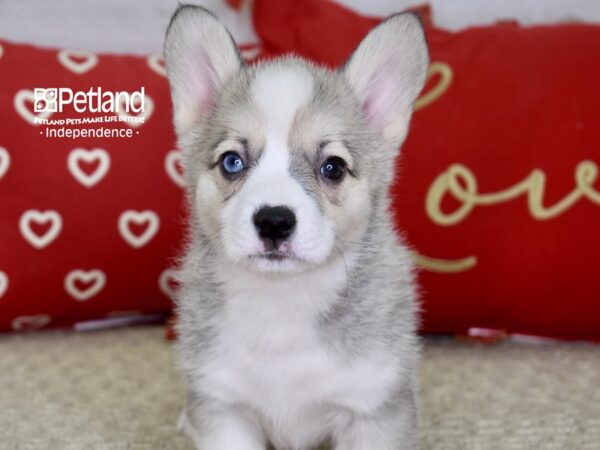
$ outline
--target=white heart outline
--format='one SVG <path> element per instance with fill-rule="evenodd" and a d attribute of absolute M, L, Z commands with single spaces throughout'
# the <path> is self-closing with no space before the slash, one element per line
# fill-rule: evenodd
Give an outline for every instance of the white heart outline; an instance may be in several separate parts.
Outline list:
<path fill-rule="evenodd" d="M 57 59 L 67 69 L 76 74 L 80 75 L 90 70 L 98 64 L 98 58 L 96 54 L 86 51 L 67 49 L 62 49 L 57 54 Z M 78 62 L 73 60 L 72 57 L 87 58 L 82 62 Z"/>
<path fill-rule="evenodd" d="M 150 68 L 156 73 L 161 76 L 167 77 L 167 73 L 164 64 L 164 58 L 162 54 L 153 54 L 147 57 L 147 63 Z"/>
<path fill-rule="evenodd" d="M 133 117 L 142 117 L 144 120 L 140 122 L 126 121 L 125 123 L 131 127 L 136 128 L 140 127 L 145 123 L 148 118 L 152 116 L 154 109 L 154 102 L 151 97 L 145 94 L 145 110 L 137 114 L 133 114 L 126 112 L 121 112 L 125 107 L 124 103 L 128 100 L 123 96 L 119 96 L 116 104 L 116 108 L 115 115 L 119 116 L 120 115 L 130 118 Z"/>
<path fill-rule="evenodd" d="M 104 272 L 98 269 L 94 269 L 87 271 L 80 269 L 74 269 L 65 276 L 64 283 L 64 290 L 74 299 L 81 302 L 88 300 L 98 294 L 106 285 L 107 278 Z M 82 281 L 86 283 L 92 280 L 95 282 L 91 286 L 83 290 L 78 288 L 75 283 L 78 281 Z"/>
<path fill-rule="evenodd" d="M 0 179 L 4 178 L 3 177 L 7 172 L 10 166 L 11 162 L 10 154 L 8 152 L 6 148 L 2 147 L 0 147 Z"/>
<path fill-rule="evenodd" d="M 174 269 L 164 269 L 159 276 L 158 283 L 159 288 L 162 293 L 172 300 L 176 300 L 176 294 L 169 284 L 169 279 L 171 278 L 179 282 L 177 275 L 178 271 Z"/>
<path fill-rule="evenodd" d="M 152 240 L 158 231 L 160 224 L 159 216 L 153 211 L 149 210 L 140 211 L 132 210 L 125 210 L 120 216 L 118 220 L 118 229 L 122 237 L 128 244 L 137 249 L 142 247 Z M 134 222 L 139 224 L 144 222 L 148 222 L 148 225 L 146 229 L 141 235 L 137 236 L 132 233 L 129 227 L 129 222 Z"/>
<path fill-rule="evenodd" d="M 44 248 L 57 238 L 62 228 L 62 219 L 59 213 L 54 210 L 47 210 L 43 211 L 31 209 L 23 213 L 19 221 L 19 229 L 24 238 L 34 247 L 38 249 Z M 49 220 L 53 223 L 43 236 L 39 236 L 31 230 L 30 223 L 31 221 L 40 222 L 45 222 Z"/>
<path fill-rule="evenodd" d="M 74 148 L 69 154 L 67 160 L 67 166 L 71 174 L 79 183 L 88 188 L 92 187 L 104 178 L 104 176 L 108 173 L 110 166 L 110 156 L 107 151 L 101 148 L 96 148 L 89 150 L 82 148 Z M 98 160 L 99 163 L 96 169 L 92 174 L 88 174 L 83 171 L 78 163 L 82 160 L 89 163 Z"/>
<path fill-rule="evenodd" d="M 45 314 L 40 314 L 29 316 L 27 315 L 23 316 L 19 316 L 13 319 L 11 323 L 11 326 L 14 331 L 30 331 L 34 330 L 39 329 L 47 325 L 51 320 L 50 316 Z"/>
<path fill-rule="evenodd" d="M 15 95 L 13 102 L 15 109 L 20 116 L 26 121 L 32 125 L 37 126 L 41 124 L 35 122 L 35 118 L 42 119 L 46 119 L 52 116 L 53 112 L 49 111 L 45 111 L 36 113 L 31 111 L 30 109 L 25 106 L 25 102 L 30 100 L 33 104 L 35 100 L 34 91 L 27 89 L 20 89 Z"/>
<path fill-rule="evenodd" d="M 9 279 L 8 275 L 4 272 L 0 270 L 0 297 L 1 299 L 6 292 L 7 292 L 9 285 Z"/>
<path fill-rule="evenodd" d="M 183 175 L 179 173 L 177 169 L 177 165 L 178 161 L 181 164 L 182 155 L 180 151 L 176 150 L 172 150 L 166 154 L 164 162 L 166 172 L 173 182 L 180 187 L 185 187 L 185 181 Z"/>

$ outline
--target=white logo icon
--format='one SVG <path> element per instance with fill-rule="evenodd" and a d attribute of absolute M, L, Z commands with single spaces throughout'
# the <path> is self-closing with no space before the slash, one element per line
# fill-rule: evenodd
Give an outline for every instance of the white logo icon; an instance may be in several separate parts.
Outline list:
<path fill-rule="evenodd" d="M 58 104 L 57 100 L 58 96 L 58 92 L 57 88 L 34 88 L 34 112 L 58 112 Z"/>

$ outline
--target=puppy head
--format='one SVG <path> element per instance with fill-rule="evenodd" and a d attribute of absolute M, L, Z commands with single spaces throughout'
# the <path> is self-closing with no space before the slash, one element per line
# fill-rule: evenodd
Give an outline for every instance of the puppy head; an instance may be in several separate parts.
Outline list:
<path fill-rule="evenodd" d="M 394 159 L 407 131 L 413 103 L 425 82 L 428 60 L 423 31 L 417 18 L 409 14 L 395 15 L 372 31 L 363 41 L 343 68 L 336 72 L 316 67 L 302 60 L 289 57 L 249 67 L 245 66 L 231 37 L 219 21 L 209 12 L 199 7 L 183 6 L 174 14 L 166 37 L 165 54 L 174 107 L 174 122 L 180 146 L 183 152 L 187 188 L 195 214 L 196 230 L 229 260 L 262 272 L 297 272 L 323 263 L 336 254 L 360 245 L 375 209 L 387 207 L 385 196 L 393 174 Z"/>

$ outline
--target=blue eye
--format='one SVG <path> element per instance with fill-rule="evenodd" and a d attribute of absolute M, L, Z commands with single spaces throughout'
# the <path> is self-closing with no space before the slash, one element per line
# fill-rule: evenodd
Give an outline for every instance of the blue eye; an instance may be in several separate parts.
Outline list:
<path fill-rule="evenodd" d="M 321 175 L 326 178 L 333 181 L 337 181 L 341 180 L 346 172 L 346 164 L 344 160 L 338 157 L 329 158 L 321 165 L 320 170 Z"/>
<path fill-rule="evenodd" d="M 226 175 L 236 175 L 244 170 L 244 164 L 243 160 L 240 155 L 234 152 L 227 152 L 222 156 L 221 161 L 221 167 L 223 171 Z"/>

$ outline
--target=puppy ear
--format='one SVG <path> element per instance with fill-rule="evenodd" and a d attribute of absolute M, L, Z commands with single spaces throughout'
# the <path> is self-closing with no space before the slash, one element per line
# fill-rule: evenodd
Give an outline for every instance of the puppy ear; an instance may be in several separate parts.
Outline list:
<path fill-rule="evenodd" d="M 166 36 L 164 51 L 167 72 L 170 84 L 174 109 L 174 125 L 179 136 L 189 131 L 192 126 L 206 118 L 224 85 L 243 65 L 236 46 L 231 36 L 219 20 L 209 11 L 198 6 L 184 5 L 179 7 L 172 17 Z"/>
<path fill-rule="evenodd" d="M 417 16 L 411 13 L 405 13 L 392 16 L 371 31 L 359 45 L 343 69 L 347 80 L 358 97 L 362 107 L 363 114 L 370 125 L 383 135 L 385 139 L 396 146 L 402 142 L 406 134 L 414 102 L 425 82 L 429 60 L 423 28 Z"/>

